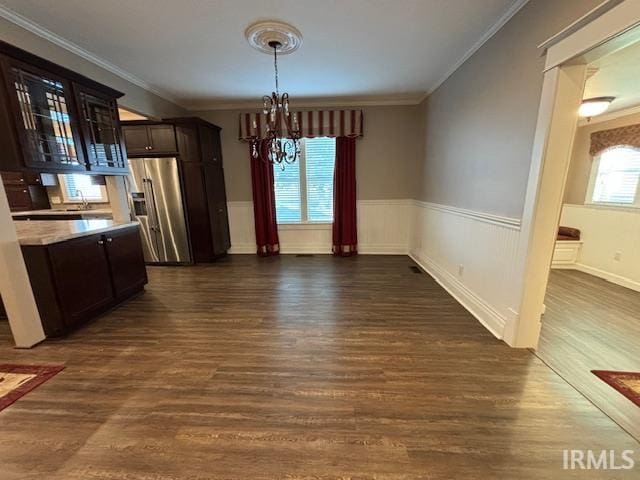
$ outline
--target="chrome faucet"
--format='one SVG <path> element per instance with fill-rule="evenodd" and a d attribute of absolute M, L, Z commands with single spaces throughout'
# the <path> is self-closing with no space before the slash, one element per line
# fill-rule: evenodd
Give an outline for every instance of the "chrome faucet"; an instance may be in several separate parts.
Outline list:
<path fill-rule="evenodd" d="M 76 189 L 76 195 L 81 197 L 81 203 L 80 210 L 89 210 L 89 204 L 87 200 L 85 198 L 82 191 L 80 189 Z"/>

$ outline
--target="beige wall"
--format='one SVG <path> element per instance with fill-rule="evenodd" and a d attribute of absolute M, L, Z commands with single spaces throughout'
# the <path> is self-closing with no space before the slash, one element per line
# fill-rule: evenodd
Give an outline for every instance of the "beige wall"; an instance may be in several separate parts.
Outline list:
<path fill-rule="evenodd" d="M 426 153 L 424 161 L 424 173 L 419 198 L 425 201 L 518 218 L 522 215 L 534 133 L 541 91 L 544 57 L 536 46 L 599 4 L 601 0 L 532 0 L 430 96 L 423 107 L 426 125 Z"/>
<path fill-rule="evenodd" d="M 629 125 L 640 124 L 640 114 L 634 114 L 599 123 L 595 123 L 579 127 L 577 130 L 564 198 L 564 203 L 577 204 L 583 204 L 585 200 L 592 164 L 592 157 L 589 153 L 590 147 L 590 135 L 595 132 Z"/>
<path fill-rule="evenodd" d="M 357 141 L 357 197 L 361 200 L 400 199 L 416 198 L 420 184 L 421 159 L 420 150 L 419 106 L 391 106 L 387 107 L 364 107 L 364 137 Z M 251 180 L 248 144 L 238 141 L 238 117 L 240 110 L 213 110 L 192 113 L 205 119 L 221 127 L 227 196 L 230 201 L 252 201 Z"/>
<path fill-rule="evenodd" d="M 184 109 L 94 64 L 0 17 L 0 39 L 11 44 L 51 61 L 122 92 L 126 94 L 119 100 L 119 103 L 133 110 L 150 116 L 159 118 L 173 116 L 182 116 L 188 113 Z"/>

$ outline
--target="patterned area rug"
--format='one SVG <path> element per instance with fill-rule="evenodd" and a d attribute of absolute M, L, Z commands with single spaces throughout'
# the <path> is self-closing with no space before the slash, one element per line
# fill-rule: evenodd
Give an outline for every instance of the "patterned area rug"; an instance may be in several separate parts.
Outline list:
<path fill-rule="evenodd" d="M 604 370 L 592 370 L 592 373 L 608 384 L 640 407 L 640 373 L 636 372 L 602 371 Z"/>
<path fill-rule="evenodd" d="M 64 365 L 28 365 L 6 364 L 0 364 L 0 411 L 12 404 L 21 397 L 37 387 L 64 369 Z"/>

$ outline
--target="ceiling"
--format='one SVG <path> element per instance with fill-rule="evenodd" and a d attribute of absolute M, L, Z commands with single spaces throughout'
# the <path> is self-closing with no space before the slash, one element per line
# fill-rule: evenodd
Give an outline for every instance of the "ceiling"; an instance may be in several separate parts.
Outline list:
<path fill-rule="evenodd" d="M 640 43 L 636 43 L 597 60 L 589 64 L 589 71 L 583 98 L 590 98 L 602 96 L 612 96 L 616 97 L 607 111 L 609 113 L 640 106 L 640 49 Z"/>
<path fill-rule="evenodd" d="M 21 23 L 43 28 L 82 49 L 99 61 L 110 64 L 130 79 L 188 108 L 219 108 L 258 99 L 273 88 L 273 59 L 250 48 L 244 38 L 245 27 L 259 19 L 276 19 L 290 23 L 301 30 L 304 40 L 300 50 L 280 60 L 281 89 L 288 91 L 294 99 L 310 101 L 330 98 L 335 102 L 359 99 L 369 103 L 416 103 L 435 88 L 522 5 L 526 0 L 218 0 L 0 0 L 0 15 L 10 17 L 15 13 Z"/>

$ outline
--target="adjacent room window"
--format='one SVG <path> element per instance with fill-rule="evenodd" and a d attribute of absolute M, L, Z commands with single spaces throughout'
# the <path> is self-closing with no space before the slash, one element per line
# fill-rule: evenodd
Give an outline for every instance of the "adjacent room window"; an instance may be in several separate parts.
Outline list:
<path fill-rule="evenodd" d="M 66 174 L 58 176 L 63 197 L 65 202 L 81 202 L 83 197 L 87 202 L 108 202 L 108 198 L 105 187 L 94 183 L 91 176 L 80 174 Z"/>
<path fill-rule="evenodd" d="M 306 138 L 301 141 L 301 156 L 295 163 L 286 165 L 284 171 L 279 165 L 274 165 L 274 171 L 277 223 L 282 224 L 321 223 L 333 223 L 333 180 L 335 161 L 336 138 L 320 137 L 318 138 Z"/>
<path fill-rule="evenodd" d="M 640 179 L 640 150 L 623 146 L 602 151 L 594 160 L 587 196 L 587 203 L 600 204 L 608 204 L 633 207 L 640 207 L 639 183 Z"/>

